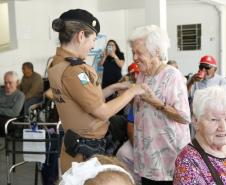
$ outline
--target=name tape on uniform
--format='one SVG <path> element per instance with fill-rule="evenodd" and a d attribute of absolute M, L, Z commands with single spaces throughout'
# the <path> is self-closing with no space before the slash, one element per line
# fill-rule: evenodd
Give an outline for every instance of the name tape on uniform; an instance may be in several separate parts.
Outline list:
<path fill-rule="evenodd" d="M 78 77 L 81 83 L 84 85 L 88 84 L 90 81 L 87 75 L 85 75 L 87 74 L 83 72 L 79 74 L 78 73 Z"/>

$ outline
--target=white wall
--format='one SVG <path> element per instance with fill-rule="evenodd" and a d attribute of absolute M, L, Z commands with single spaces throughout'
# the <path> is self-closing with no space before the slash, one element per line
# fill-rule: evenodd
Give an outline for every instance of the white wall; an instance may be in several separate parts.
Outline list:
<path fill-rule="evenodd" d="M 132 32 L 136 27 L 143 26 L 145 25 L 145 10 L 142 8 L 138 8 L 140 9 L 134 9 L 126 10 L 126 38 L 128 39 Z M 127 58 L 127 65 L 131 63 L 132 61 L 132 55 L 131 48 L 127 42 L 127 52 L 126 50 Z"/>
<path fill-rule="evenodd" d="M 98 9 L 101 11 L 107 11 L 123 9 L 132 9 L 143 8 L 145 5 L 145 0 L 119 0 L 121 1 L 113 0 L 98 0 Z"/>
<path fill-rule="evenodd" d="M 211 54 L 220 62 L 220 47 L 219 39 L 220 35 L 219 30 L 219 13 L 215 7 L 202 1 L 192 0 L 167 0 L 167 27 L 171 42 L 172 47 L 169 50 L 169 59 L 175 59 L 179 64 L 180 69 L 183 74 L 193 73 L 197 71 L 199 59 L 206 54 Z M 126 13 L 126 37 L 127 39 L 133 29 L 138 26 L 145 25 L 145 15 L 146 17 L 145 9 L 148 10 L 148 8 L 144 8 L 145 4 L 143 0 L 139 1 L 133 0 L 122 0 L 121 4 L 116 4 L 114 0 L 98 0 L 102 3 L 100 9 L 107 11 L 112 10 L 124 8 Z M 177 51 L 177 25 L 184 24 L 195 24 L 200 22 L 202 25 L 202 46 L 201 50 L 193 51 Z M 132 60 L 131 52 L 129 47 L 127 47 L 127 52 L 128 61 Z M 213 1 L 209 1 L 209 3 L 213 4 Z"/>
<path fill-rule="evenodd" d="M 98 5 L 97 0 L 69 0 L 65 1 L 59 0 L 30 0 L 28 1 L 15 1 L 16 32 L 18 45 L 16 49 L 0 53 L 0 84 L 4 83 L 3 82 L 3 76 L 6 71 L 10 70 L 14 70 L 22 77 L 21 65 L 26 61 L 31 61 L 34 65 L 34 69 L 42 75 L 44 75 L 47 59 L 55 53 L 55 49 L 58 44 L 57 39 L 57 33 L 53 32 L 51 28 L 51 23 L 53 19 L 59 17 L 61 13 L 70 9 L 74 9 L 79 8 L 85 9 L 91 12 L 100 20 L 101 26 L 101 34 L 104 34 L 111 38 L 115 39 L 118 43 L 123 52 L 125 49 L 125 18 L 124 11 L 97 12 L 97 7 Z"/>
<path fill-rule="evenodd" d="M 197 71 L 199 61 L 202 55 L 208 54 L 213 55 L 219 62 L 219 17 L 218 13 L 214 7 L 206 4 L 181 4 L 177 5 L 168 5 L 168 31 L 171 42 L 171 47 L 169 50 L 169 59 L 174 59 L 179 63 L 179 67 L 183 74 L 187 74 L 191 72 L 193 73 Z M 177 48 L 177 25 L 186 24 L 198 24 L 201 23 L 202 31 L 201 50 L 186 51 L 179 51 Z"/>
<path fill-rule="evenodd" d="M 78 8 L 86 9 L 91 12 L 100 20 L 101 28 L 101 34 L 107 35 L 108 39 L 115 39 L 118 43 L 121 49 L 125 54 L 126 60 L 126 64 L 123 71 L 125 73 L 127 66 L 132 60 L 131 50 L 127 43 L 127 38 L 135 27 L 145 25 L 145 12 L 144 8 L 123 10 L 115 10 L 105 11 L 99 8 L 101 0 L 69 0 L 65 1 L 59 0 L 31 0 L 27 1 L 15 1 L 16 32 L 18 45 L 17 49 L 0 53 L 0 85 L 3 82 L 2 77 L 5 72 L 12 69 L 18 72 L 21 78 L 22 75 L 21 66 L 24 61 L 31 61 L 34 65 L 36 71 L 43 75 L 45 70 L 47 59 L 55 53 L 55 49 L 57 45 L 57 33 L 53 32 L 51 28 L 51 23 L 53 19 L 58 17 L 63 12 L 69 9 Z M 219 56 L 219 23 L 217 18 L 218 16 L 216 9 L 209 5 L 194 3 L 187 3 L 189 4 L 179 3 L 176 5 L 172 3 L 168 5 L 167 15 L 169 35 L 171 39 L 171 43 L 172 47 L 169 51 L 169 58 L 177 60 L 181 71 L 185 74 L 196 71 L 200 57 L 206 53 L 214 55 L 218 60 Z M 192 24 L 195 23 L 202 23 L 202 50 L 198 51 L 178 51 L 176 44 L 176 28 L 177 24 Z"/>
<path fill-rule="evenodd" d="M 168 5 L 167 10 L 167 28 L 170 39 L 171 44 L 171 48 L 169 49 L 168 56 L 169 59 L 173 59 L 177 61 L 179 65 L 181 72 L 185 75 L 191 72 L 193 73 L 197 72 L 199 60 L 203 55 L 208 54 L 213 55 L 219 62 L 219 16 L 217 10 L 212 6 L 206 4 L 192 3 L 180 3 Z M 197 24 L 202 23 L 202 38 L 201 42 L 202 42 L 201 50 L 185 51 L 179 51 L 177 48 L 177 25 L 186 24 Z M 127 25 L 128 23 L 127 30 L 128 36 L 135 27 L 145 25 L 145 10 L 141 8 L 141 9 L 128 10 Z M 131 60 L 132 58 L 131 54 L 128 54 L 128 60 Z M 128 53 L 130 52 L 130 48 L 128 48 Z"/>
<path fill-rule="evenodd" d="M 0 25 L 1 31 L 0 42 L 0 46 L 9 43 L 10 39 L 9 34 L 9 24 L 8 9 L 8 4 L 6 3 L 0 3 Z"/>
<path fill-rule="evenodd" d="M 118 44 L 120 48 L 120 49 L 125 55 L 125 60 L 127 64 L 127 52 L 126 54 L 127 48 L 126 50 L 127 45 L 126 41 L 127 37 L 127 35 L 125 31 L 126 29 L 126 14 L 124 10 L 112 10 L 114 11 L 110 11 L 104 12 L 106 11 L 97 12 L 96 15 L 99 19 L 101 26 L 101 33 L 106 35 L 107 36 L 107 40 L 111 39 L 115 40 Z M 123 73 L 125 73 L 126 69 L 126 65 L 124 65 L 123 69 Z"/>

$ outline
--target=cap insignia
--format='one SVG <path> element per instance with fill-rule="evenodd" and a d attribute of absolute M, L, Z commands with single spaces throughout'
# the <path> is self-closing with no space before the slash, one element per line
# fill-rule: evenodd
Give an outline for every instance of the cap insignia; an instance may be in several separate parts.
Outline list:
<path fill-rule="evenodd" d="M 93 20 L 92 25 L 94 28 L 96 25 L 96 20 Z"/>

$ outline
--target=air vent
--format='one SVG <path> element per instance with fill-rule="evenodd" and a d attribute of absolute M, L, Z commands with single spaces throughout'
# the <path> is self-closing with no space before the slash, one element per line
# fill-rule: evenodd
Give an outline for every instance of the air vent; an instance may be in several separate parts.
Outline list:
<path fill-rule="evenodd" d="M 178 25 L 177 28 L 177 38 L 178 50 L 182 51 L 187 50 L 200 50 L 201 48 L 201 24 L 191 24 L 187 25 Z"/>

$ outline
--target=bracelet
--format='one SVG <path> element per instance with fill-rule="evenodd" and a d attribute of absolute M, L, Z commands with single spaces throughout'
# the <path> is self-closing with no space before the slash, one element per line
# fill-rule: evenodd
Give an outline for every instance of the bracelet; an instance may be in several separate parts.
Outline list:
<path fill-rule="evenodd" d="M 155 108 L 158 110 L 164 110 L 166 106 L 166 102 L 163 103 L 165 104 L 157 107 Z"/>

